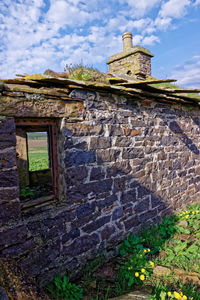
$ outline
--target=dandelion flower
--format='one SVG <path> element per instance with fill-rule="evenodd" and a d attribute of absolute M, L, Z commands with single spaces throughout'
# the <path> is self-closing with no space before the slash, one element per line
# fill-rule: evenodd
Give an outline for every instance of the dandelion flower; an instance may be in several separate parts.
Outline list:
<path fill-rule="evenodd" d="M 199 213 L 199 210 L 196 210 L 196 213 Z"/>
<path fill-rule="evenodd" d="M 144 255 L 140 254 L 140 258 L 141 257 Z"/>
<path fill-rule="evenodd" d="M 187 215 L 189 212 L 190 211 L 186 211 Z"/>
<path fill-rule="evenodd" d="M 148 252 L 146 251 L 148 250 L 144 249 L 144 253 Z"/>
<path fill-rule="evenodd" d="M 139 277 L 139 273 L 137 272 L 135 272 L 135 277 Z"/>
<path fill-rule="evenodd" d="M 150 264 L 153 268 L 154 266 L 154 262 L 150 261 Z"/>
<path fill-rule="evenodd" d="M 192 211 L 193 216 L 195 213 L 195 211 Z"/>
<path fill-rule="evenodd" d="M 144 275 L 140 275 L 140 280 L 144 281 L 145 280 L 145 276 Z"/>
<path fill-rule="evenodd" d="M 175 300 L 176 299 L 181 299 L 182 298 L 178 292 L 174 291 Z"/>
<path fill-rule="evenodd" d="M 151 251 L 148 247 L 148 252 L 150 252 Z"/>
<path fill-rule="evenodd" d="M 141 270 L 142 273 L 145 273 L 145 269 L 143 267 Z"/>
<path fill-rule="evenodd" d="M 185 295 L 183 295 L 183 299 L 186 300 L 187 300 L 187 296 Z"/>
<path fill-rule="evenodd" d="M 189 217 L 189 215 L 186 215 L 185 218 L 188 219 Z"/>
<path fill-rule="evenodd" d="M 171 297 L 172 293 L 170 291 L 167 293 L 169 297 L 170 295 Z"/>

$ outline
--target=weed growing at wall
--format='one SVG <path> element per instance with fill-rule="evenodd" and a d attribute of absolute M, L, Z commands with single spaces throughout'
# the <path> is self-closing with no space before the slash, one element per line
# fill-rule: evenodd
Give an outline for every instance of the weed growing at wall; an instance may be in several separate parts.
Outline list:
<path fill-rule="evenodd" d="M 73 300 L 78 300 L 82 299 L 83 295 L 83 291 L 81 287 L 77 285 L 70 283 L 69 278 L 68 276 L 60 277 L 59 275 L 55 275 L 54 279 L 50 284 L 46 286 L 47 291 L 52 299 L 56 299 Z"/>

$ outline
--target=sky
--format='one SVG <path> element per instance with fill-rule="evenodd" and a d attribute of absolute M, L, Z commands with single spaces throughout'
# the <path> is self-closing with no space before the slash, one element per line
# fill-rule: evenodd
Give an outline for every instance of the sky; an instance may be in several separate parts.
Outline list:
<path fill-rule="evenodd" d="M 110 56 L 122 51 L 122 33 L 129 31 L 133 33 L 133 45 L 139 45 L 148 49 L 155 55 L 152 59 L 152 75 L 158 78 L 176 78 L 179 86 L 190 88 L 200 88 L 200 0 L 0 0 L 0 78 L 14 78 L 16 74 L 26 74 L 43 73 L 47 69 L 59 72 L 64 71 L 65 65 L 72 65 L 81 63 L 88 66 L 92 66 L 103 72 L 108 72 L 106 62 Z"/>

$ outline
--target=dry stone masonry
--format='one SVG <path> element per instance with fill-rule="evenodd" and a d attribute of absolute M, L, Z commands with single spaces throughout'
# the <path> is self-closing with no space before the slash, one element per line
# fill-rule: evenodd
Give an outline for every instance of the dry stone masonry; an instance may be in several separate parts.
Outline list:
<path fill-rule="evenodd" d="M 0 249 L 1 257 L 15 259 L 20 266 L 43 285 L 57 273 L 69 272 L 75 276 L 87 261 L 104 252 L 107 257 L 117 254 L 117 246 L 131 232 L 138 233 L 143 226 L 158 222 L 164 217 L 189 204 L 198 201 L 200 193 L 200 110 L 197 101 L 181 96 L 172 96 L 161 90 L 156 94 L 149 90 L 147 84 L 142 92 L 143 83 L 131 93 L 131 88 L 118 87 L 91 83 L 83 83 L 60 78 L 47 77 L 40 75 L 21 79 L 5 80 L 0 92 Z M 16 122 L 22 119 L 26 122 L 37 120 L 48 120 L 53 118 L 57 125 L 58 187 L 58 195 L 46 201 L 25 205 L 19 199 L 19 183 L 16 162 Z"/>

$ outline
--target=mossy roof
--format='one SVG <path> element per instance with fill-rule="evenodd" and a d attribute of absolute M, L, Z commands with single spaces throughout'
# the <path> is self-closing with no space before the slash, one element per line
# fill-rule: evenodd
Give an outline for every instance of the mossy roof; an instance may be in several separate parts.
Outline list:
<path fill-rule="evenodd" d="M 168 79 L 160 80 L 150 77 L 145 80 L 139 81 L 116 77 L 108 77 L 107 83 L 99 82 L 74 80 L 66 78 L 56 77 L 39 74 L 35 74 L 31 75 L 26 75 L 21 78 L 9 79 L 1 80 L 11 91 L 21 91 L 33 93 L 36 93 L 36 88 L 39 93 L 51 94 L 52 90 L 52 96 L 58 96 L 65 92 L 67 98 L 67 94 L 71 89 L 78 88 L 106 92 L 115 93 L 127 96 L 133 96 L 138 98 L 138 100 L 147 98 L 154 99 L 158 101 L 174 103 L 178 102 L 188 104 L 200 104 L 200 97 L 198 94 L 200 89 L 186 89 L 178 88 L 170 83 L 176 81 L 175 79 Z M 53 85 L 54 89 L 50 89 Z"/>

